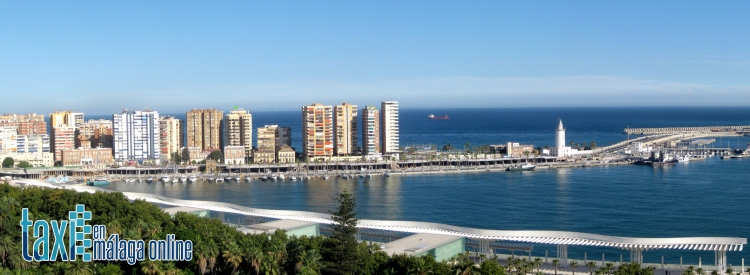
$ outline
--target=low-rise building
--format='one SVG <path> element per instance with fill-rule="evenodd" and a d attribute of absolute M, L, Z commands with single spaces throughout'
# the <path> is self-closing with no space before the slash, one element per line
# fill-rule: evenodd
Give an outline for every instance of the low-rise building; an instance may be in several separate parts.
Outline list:
<path fill-rule="evenodd" d="M 189 155 L 190 160 L 191 162 L 195 161 L 196 163 L 205 160 L 211 152 L 212 151 L 205 151 L 200 148 L 202 147 L 187 147 Z M 180 152 L 183 152 L 185 147 L 184 147 L 182 148 L 181 148 Z"/>
<path fill-rule="evenodd" d="M 276 156 L 278 163 L 293 163 L 295 162 L 296 154 L 295 150 L 290 147 L 286 145 L 282 145 L 277 151 Z"/>
<path fill-rule="evenodd" d="M 63 166 L 80 166 L 88 168 L 102 168 L 114 164 L 114 158 L 112 154 L 112 150 L 108 148 L 89 148 L 87 149 L 79 148 L 77 149 L 65 149 L 61 150 L 61 161 Z"/>
<path fill-rule="evenodd" d="M 223 155 L 224 157 L 224 163 L 227 164 L 237 165 L 240 164 L 245 164 L 245 158 L 246 158 L 244 146 L 225 146 Z"/>
<path fill-rule="evenodd" d="M 17 138 L 17 153 L 29 153 L 46 152 L 50 152 L 50 140 L 49 135 L 45 134 L 37 134 L 33 135 L 19 135 Z"/>
<path fill-rule="evenodd" d="M 274 149 L 265 147 L 261 149 L 257 149 L 253 151 L 253 161 L 256 163 L 274 163 L 275 161 L 275 157 L 276 153 Z"/>
<path fill-rule="evenodd" d="M 16 166 L 22 161 L 26 161 L 33 167 L 50 167 L 54 166 L 54 154 L 50 152 L 27 152 L 21 153 L 0 154 L 0 161 L 6 159 L 4 158 L 9 157 L 14 160 Z"/>

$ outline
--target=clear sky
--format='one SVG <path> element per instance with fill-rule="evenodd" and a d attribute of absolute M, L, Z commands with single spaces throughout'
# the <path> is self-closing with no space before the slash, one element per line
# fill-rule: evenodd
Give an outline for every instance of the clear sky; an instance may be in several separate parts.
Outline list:
<path fill-rule="evenodd" d="M 386 100 L 398 100 L 403 108 L 566 106 L 695 106 L 750 105 L 750 1 L 295 1 L 104 1 L 1 1 L 0 14 L 0 113 L 49 113 L 56 109 L 71 109 L 93 114 L 112 114 L 124 107 L 135 109 L 146 107 L 165 113 L 183 112 L 193 108 L 217 108 L 227 110 L 236 105 L 254 111 L 293 110 L 316 101 L 328 104 L 351 102 L 362 106 Z"/>

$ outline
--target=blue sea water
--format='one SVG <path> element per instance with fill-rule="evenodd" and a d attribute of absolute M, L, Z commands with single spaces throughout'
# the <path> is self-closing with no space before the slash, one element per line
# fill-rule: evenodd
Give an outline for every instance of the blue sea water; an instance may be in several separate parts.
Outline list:
<path fill-rule="evenodd" d="M 353 193 L 357 201 L 357 211 L 360 218 L 427 221 L 469 227 L 514 230 L 560 230 L 635 237 L 678 237 L 699 236 L 750 237 L 750 213 L 747 206 L 750 160 L 725 160 L 710 158 L 669 167 L 621 166 L 543 170 L 519 173 L 493 172 L 441 175 L 395 176 L 389 178 L 318 180 L 306 182 L 260 182 L 224 184 L 202 183 L 179 185 L 119 183 L 105 187 L 114 190 L 154 193 L 177 198 L 220 201 L 261 208 L 326 212 L 335 206 L 332 199 L 336 193 L 346 190 Z M 401 110 L 401 144 L 452 144 L 459 149 L 467 142 L 473 145 L 500 143 L 514 141 L 542 146 L 554 145 L 554 129 L 559 117 L 566 124 L 568 140 L 594 142 L 603 145 L 627 139 L 622 130 L 627 127 L 750 125 L 750 108 L 614 108 Z M 657 250 L 644 252 L 646 262 L 659 262 L 664 255 L 667 263 L 678 263 L 682 255 L 686 264 L 696 264 L 701 256 L 704 264 L 712 264 L 714 253 Z M 254 113 L 254 126 L 272 123 L 295 128 L 296 134 L 301 124 L 299 112 Z M 618 260 L 622 253 L 628 261 L 628 251 L 588 247 L 569 247 L 570 258 L 582 258 L 587 251 L 589 259 L 601 259 L 601 253 L 605 253 L 607 260 Z M 723 138 L 719 144 L 746 147 L 749 137 Z M 750 252 L 728 252 L 729 263 L 739 267 L 741 257 L 750 259 Z M 534 256 L 543 256 L 547 249 L 553 255 L 554 247 L 538 245 L 533 250 Z M 447 121 L 427 120 L 428 113 L 451 116 Z"/>

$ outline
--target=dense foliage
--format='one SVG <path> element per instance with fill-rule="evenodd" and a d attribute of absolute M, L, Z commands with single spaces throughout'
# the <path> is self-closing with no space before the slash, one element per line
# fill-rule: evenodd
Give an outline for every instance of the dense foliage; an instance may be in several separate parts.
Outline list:
<path fill-rule="evenodd" d="M 507 266 L 500 266 L 496 258 L 486 260 L 477 265 L 467 252 L 448 261 L 438 262 L 431 256 L 416 257 L 401 255 L 388 255 L 377 246 L 355 241 L 356 225 L 355 203 L 350 194 L 344 193 L 335 198 L 339 203 L 339 207 L 331 212 L 336 223 L 332 237 L 289 237 L 283 230 L 268 234 L 246 235 L 216 219 L 181 213 L 172 218 L 155 205 L 139 200 L 131 202 L 120 193 L 77 193 L 70 190 L 30 188 L 22 189 L 0 183 L 0 274 L 145 274 L 149 275 L 186 274 L 458 274 L 502 274 L 521 275 L 532 274 L 539 265 L 512 258 Z M 30 219 L 59 220 L 67 219 L 68 212 L 81 202 L 93 215 L 91 223 L 107 225 L 108 234 L 119 233 L 123 239 L 164 239 L 167 233 L 175 234 L 177 239 L 195 241 L 194 260 L 187 262 L 161 262 L 143 261 L 131 266 L 124 262 L 25 262 L 21 256 L 21 233 L 19 224 L 21 208 L 29 208 Z M 624 265 L 616 269 L 602 269 L 596 273 L 624 275 L 654 275 L 651 269 L 642 269 L 636 265 Z"/>
<path fill-rule="evenodd" d="M 3 159 L 2 163 L 2 167 L 5 168 L 12 168 L 14 165 L 14 159 L 10 157 L 7 157 Z"/>

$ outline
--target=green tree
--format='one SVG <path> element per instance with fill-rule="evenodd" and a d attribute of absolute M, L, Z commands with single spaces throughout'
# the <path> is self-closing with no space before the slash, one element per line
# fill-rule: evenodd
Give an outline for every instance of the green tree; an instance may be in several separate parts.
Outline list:
<path fill-rule="evenodd" d="M 223 155 L 221 151 L 217 150 L 212 152 L 208 155 L 207 159 L 210 159 L 216 161 L 220 163 L 223 163 Z"/>
<path fill-rule="evenodd" d="M 228 248 L 222 252 L 222 257 L 228 265 L 232 268 L 232 272 L 229 274 L 234 274 L 237 269 L 242 262 L 242 254 L 241 250 L 237 244 L 232 242 L 226 247 Z"/>
<path fill-rule="evenodd" d="M 577 261 L 571 261 L 569 264 L 570 267 L 572 271 L 572 275 L 575 275 L 575 268 L 577 267 L 578 263 Z"/>
<path fill-rule="evenodd" d="M 606 274 L 611 274 L 611 273 L 614 268 L 614 264 L 612 263 L 606 263 L 604 267 L 603 267 L 606 272 Z"/>
<path fill-rule="evenodd" d="M 357 241 L 355 236 L 357 231 L 356 227 L 358 220 L 355 211 L 356 204 L 354 199 L 350 193 L 345 191 L 337 195 L 339 196 L 333 199 L 340 204 L 335 211 L 329 211 L 332 215 L 332 219 L 334 222 L 332 226 L 333 231 L 331 236 L 325 240 L 323 246 L 324 274 L 359 274 L 359 262 L 357 258 Z"/>
<path fill-rule="evenodd" d="M 170 154 L 172 155 L 171 156 L 173 163 L 178 164 L 182 163 L 182 157 L 180 153 L 178 152 L 174 152 Z"/>
<path fill-rule="evenodd" d="M 187 147 L 184 147 L 182 151 L 181 161 L 185 163 L 189 163 L 191 159 L 190 160 L 190 155 L 189 151 Z"/>
<path fill-rule="evenodd" d="M 31 166 L 29 162 L 25 161 L 20 161 L 17 166 L 20 168 L 30 168 Z"/>
<path fill-rule="evenodd" d="M 122 275 L 125 273 L 121 269 L 119 265 L 115 264 L 107 264 L 103 265 L 100 265 L 97 269 L 97 274 L 104 275 Z"/>
<path fill-rule="evenodd" d="M 14 165 L 14 159 L 10 157 L 6 157 L 3 161 L 2 163 L 2 167 L 5 168 L 12 168 Z"/>
<path fill-rule="evenodd" d="M 541 272 L 540 269 L 541 266 L 543 262 L 544 261 L 540 258 L 535 258 L 533 262 L 537 269 L 537 272 Z"/>

